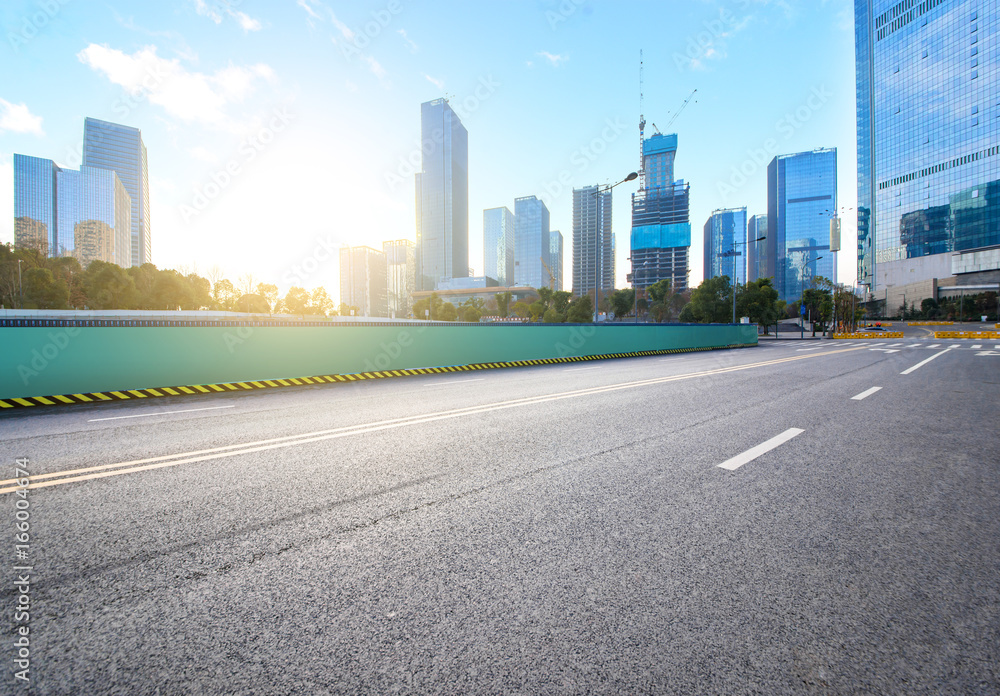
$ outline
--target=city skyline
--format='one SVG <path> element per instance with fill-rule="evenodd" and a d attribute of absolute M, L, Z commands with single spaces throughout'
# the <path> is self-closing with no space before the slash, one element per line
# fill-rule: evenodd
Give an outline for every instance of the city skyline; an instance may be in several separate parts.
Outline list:
<path fill-rule="evenodd" d="M 470 134 L 470 212 L 532 192 L 547 201 L 554 229 L 571 229 L 571 187 L 614 182 L 637 168 L 638 50 L 646 48 L 646 119 L 663 127 L 695 85 L 699 95 L 672 127 L 685 140 L 681 166 L 692 187 L 692 218 L 703 218 L 714 208 L 740 205 L 762 212 L 766 193 L 762 169 L 752 157 L 760 149 L 768 155 L 829 145 L 852 151 L 853 126 L 841 128 L 845 115 L 853 120 L 853 30 L 848 2 L 817 9 L 795 2 L 791 10 L 732 2 L 709 2 L 671 11 L 672 27 L 665 40 L 655 20 L 665 12 L 655 3 L 626 7 L 587 3 L 565 18 L 556 4 L 511 3 L 502 10 L 484 7 L 482 19 L 523 29 L 514 45 L 487 58 L 472 50 L 461 64 L 449 59 L 475 42 L 461 30 L 466 22 L 436 10 L 391 13 L 376 35 L 365 35 L 372 11 L 334 8 L 310 1 L 281 16 L 246 7 L 246 27 L 224 11 L 217 21 L 192 3 L 130 10 L 130 16 L 88 3 L 66 5 L 33 39 L 6 49 L 21 66 L 2 89 L 0 185 L 10 178 L 10 153 L 28 152 L 70 167 L 77 152 L 64 121 L 90 116 L 140 128 L 154 165 L 149 188 L 157 220 L 153 261 L 162 267 L 208 268 L 219 264 L 230 278 L 247 271 L 280 282 L 320 243 L 378 246 L 384 239 L 413 238 L 413 176 L 419 165 L 420 141 L 416 105 L 449 94 Z M 785 96 L 770 109 L 742 118 L 738 128 L 722 105 L 764 66 L 778 67 Z M 785 49 L 837 54 L 837 70 L 809 71 L 782 63 Z M 628 212 L 621 198 L 615 212 L 617 287 L 625 286 Z M 564 96 L 597 76 L 605 91 L 595 107 L 571 108 Z M 634 27 L 639 16 L 652 20 L 606 49 L 594 50 L 593 37 L 616 27 Z M 296 57 L 323 42 L 331 59 L 322 78 Z M 338 287 L 336 263 L 328 263 L 296 285 Z M 2 9 L 7 26 L 20 26 L 34 4 L 14 2 Z M 252 241 L 282 228 L 282 245 L 263 256 Z M 468 256 L 475 272 L 480 274 L 481 242 L 473 224 Z M 10 216 L 1 215 L 0 239 L 13 242 Z M 278 35 L 291 41 L 282 56 L 268 47 Z M 767 38 L 784 37 L 783 51 L 761 50 Z M 260 210 L 266 196 L 297 203 Z M 454 38 L 454 46 L 437 40 L 442 31 Z M 614 191 L 619 198 L 635 190 L 626 185 Z M 715 50 L 696 48 L 706 36 Z M 354 33 L 351 42 L 333 18 Z M 523 110 L 532 100 L 544 110 Z M 813 31 L 822 41 L 803 40 Z M 568 237 L 564 257 L 573 255 Z M 697 238 L 690 253 L 700 254 Z"/>

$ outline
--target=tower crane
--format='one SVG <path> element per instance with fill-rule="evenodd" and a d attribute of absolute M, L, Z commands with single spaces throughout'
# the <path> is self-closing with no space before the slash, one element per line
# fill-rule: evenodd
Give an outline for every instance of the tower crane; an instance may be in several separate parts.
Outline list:
<path fill-rule="evenodd" d="M 694 89 L 674 115 L 670 120 L 667 125 L 667 131 L 691 100 L 697 91 L 697 89 Z"/>

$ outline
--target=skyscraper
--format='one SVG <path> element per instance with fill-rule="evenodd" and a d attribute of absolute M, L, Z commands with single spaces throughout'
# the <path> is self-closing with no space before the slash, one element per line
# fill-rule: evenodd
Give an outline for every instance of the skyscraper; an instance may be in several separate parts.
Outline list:
<path fill-rule="evenodd" d="M 85 166 L 78 171 L 59 168 L 54 161 L 14 154 L 15 181 L 15 247 L 32 247 L 49 256 L 75 256 L 84 267 L 91 261 L 99 260 L 127 267 L 131 265 L 131 199 L 115 171 Z"/>
<path fill-rule="evenodd" d="M 855 0 L 858 174 L 858 281 L 873 291 L 952 275 L 952 252 L 1000 244 L 1000 106 L 997 99 L 1000 69 L 997 53 L 1000 34 L 1000 9 L 996 0 L 938 1 Z"/>
<path fill-rule="evenodd" d="M 762 266 L 766 251 L 766 238 L 768 231 L 767 214 L 758 214 L 749 219 L 747 233 L 748 244 L 747 259 L 747 277 L 749 283 L 767 276 L 762 273 Z M 761 236 L 765 239 L 760 240 Z"/>
<path fill-rule="evenodd" d="M 358 308 L 360 317 L 384 317 L 388 316 L 387 293 L 387 275 L 386 256 L 383 252 L 364 246 L 340 248 L 340 302 Z"/>
<path fill-rule="evenodd" d="M 35 248 L 46 256 L 58 249 L 57 230 L 57 174 L 60 170 L 52 160 L 14 154 L 14 184 L 15 248 Z"/>
<path fill-rule="evenodd" d="M 612 225 L 612 191 L 599 191 L 597 184 L 573 190 L 573 248 L 572 291 L 575 296 L 592 296 L 596 284 L 601 298 L 614 289 L 615 277 L 614 249 Z"/>
<path fill-rule="evenodd" d="M 746 218 L 747 208 L 742 208 L 715 210 L 706 222 L 704 228 L 704 279 L 722 276 L 728 276 L 731 282 L 742 284 L 746 283 L 747 233 Z"/>
<path fill-rule="evenodd" d="M 550 231 L 550 237 L 549 258 L 548 265 L 553 275 L 554 287 L 555 292 L 563 290 L 563 250 L 564 238 L 560 231 Z"/>
<path fill-rule="evenodd" d="M 387 306 L 388 316 L 392 318 L 409 318 L 411 311 L 411 297 L 416 288 L 416 272 L 415 243 L 406 239 L 383 242 L 383 252 L 386 258 L 387 288 Z"/>
<path fill-rule="evenodd" d="M 768 166 L 768 234 L 765 243 L 767 267 L 760 272 L 763 277 L 774 277 L 774 285 L 780 299 L 791 302 L 799 299 L 803 290 L 810 286 L 814 277 L 821 276 L 836 282 L 836 272 L 829 246 L 830 219 L 837 212 L 837 151 L 832 148 L 775 157 Z"/>
<path fill-rule="evenodd" d="M 514 285 L 538 288 L 549 286 L 549 277 L 542 264 L 543 259 L 548 264 L 550 251 L 550 215 L 545 203 L 534 196 L 528 196 L 515 199 Z"/>
<path fill-rule="evenodd" d="M 139 129 L 87 117 L 84 125 L 83 166 L 111 170 L 115 172 L 128 193 L 131 201 L 131 246 L 130 263 L 119 263 L 124 266 L 151 263 L 151 232 L 147 152 Z"/>
<path fill-rule="evenodd" d="M 643 164 L 645 172 L 646 188 L 632 195 L 631 272 L 629 279 L 636 288 L 645 288 L 663 279 L 669 279 L 674 289 L 681 291 L 688 289 L 689 251 L 691 240 L 691 228 L 689 216 L 690 187 L 682 180 L 674 180 L 674 164 L 677 148 L 677 135 L 656 134 L 643 141 Z"/>
<path fill-rule="evenodd" d="M 458 277 L 468 277 L 468 135 L 458 116 L 444 98 L 421 104 L 422 160 L 422 172 L 415 174 L 416 194 L 417 247 L 416 253 L 418 287 L 422 290 L 433 290 L 440 281 Z"/>
<path fill-rule="evenodd" d="M 507 207 L 501 207 L 484 210 L 483 216 L 484 252 L 484 275 L 497 280 L 500 286 L 509 286 L 513 284 L 514 272 L 514 253 L 515 217 Z"/>

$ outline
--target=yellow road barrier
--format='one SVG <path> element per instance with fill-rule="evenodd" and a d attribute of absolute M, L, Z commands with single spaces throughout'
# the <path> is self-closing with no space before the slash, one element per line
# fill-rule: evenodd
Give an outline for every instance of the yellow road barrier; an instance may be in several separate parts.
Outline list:
<path fill-rule="evenodd" d="M 915 321 L 913 322 L 908 322 L 908 326 L 939 326 L 954 325 L 955 322 L 951 321 Z"/>
<path fill-rule="evenodd" d="M 837 333 L 833 334 L 832 338 L 837 339 L 861 339 L 884 338 L 904 338 L 904 332 L 862 332 L 860 333 Z"/>
<path fill-rule="evenodd" d="M 936 339 L 1000 339 L 1000 331 L 937 331 L 933 334 Z"/>

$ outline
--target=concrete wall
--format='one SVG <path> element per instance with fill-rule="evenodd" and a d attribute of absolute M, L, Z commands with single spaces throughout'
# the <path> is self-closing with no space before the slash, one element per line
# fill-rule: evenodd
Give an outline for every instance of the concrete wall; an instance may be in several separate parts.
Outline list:
<path fill-rule="evenodd" d="M 655 350 L 754 345 L 757 341 L 756 325 L 472 325 L 412 324 L 377 326 L 268 327 L 102 327 L 0 328 L 0 398 L 9 398 L 324 375 L 349 374 L 379 370 L 445 366 Z"/>

